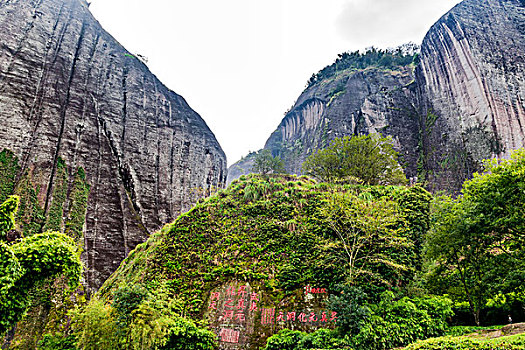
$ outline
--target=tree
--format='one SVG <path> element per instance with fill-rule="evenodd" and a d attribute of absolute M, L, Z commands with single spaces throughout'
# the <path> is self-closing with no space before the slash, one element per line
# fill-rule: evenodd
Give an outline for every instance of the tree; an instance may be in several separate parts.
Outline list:
<path fill-rule="evenodd" d="M 454 288 L 462 293 L 456 292 L 457 297 L 466 299 L 476 324 L 480 325 L 480 313 L 491 293 L 500 293 L 505 284 L 512 289 L 512 283 L 508 283 L 509 275 L 513 273 L 513 279 L 517 280 L 515 287 L 519 287 L 525 278 L 523 274 L 523 263 L 525 236 L 525 156 L 525 150 L 520 150 L 513 153 L 510 160 L 491 160 L 485 162 L 485 175 L 475 174 L 473 179 L 465 182 L 461 196 L 454 200 L 446 196 L 434 205 L 433 224 L 425 243 L 426 256 L 431 269 L 427 279 L 431 286 L 444 292 L 448 292 Z M 449 282 L 444 286 L 439 283 L 444 280 Z M 516 271 L 522 272 L 521 276 L 516 276 Z"/>
<path fill-rule="evenodd" d="M 338 138 L 334 139 L 327 148 L 318 151 L 310 156 L 303 164 L 303 171 L 307 174 L 326 182 L 331 182 L 335 180 L 343 180 L 355 178 L 367 185 L 388 184 L 403 184 L 407 181 L 402 169 L 397 162 L 398 154 L 394 149 L 391 138 L 383 138 L 379 135 L 364 135 L 360 136 Z"/>
<path fill-rule="evenodd" d="M 347 269 L 347 281 L 348 285 L 354 285 L 361 276 L 386 283 L 380 275 L 374 271 L 374 266 L 381 265 L 398 272 L 406 270 L 406 266 L 396 261 L 395 256 L 387 253 L 388 249 L 395 248 L 409 248 L 412 244 L 406 237 L 407 224 L 399 213 L 399 209 L 396 203 L 386 198 L 382 198 L 371 200 L 363 199 L 350 193 L 335 193 L 327 199 L 325 205 L 320 209 L 322 214 L 326 219 L 329 225 L 338 237 L 345 256 L 345 262 Z"/>
<path fill-rule="evenodd" d="M 29 304 L 29 293 L 42 282 L 63 274 L 69 283 L 70 288 L 75 288 L 79 282 L 81 271 L 80 255 L 73 239 L 60 233 L 51 232 L 34 235 L 23 239 L 13 244 L 9 245 L 3 242 L 6 231 L 14 228 L 14 215 L 18 207 L 18 197 L 10 197 L 0 207 L 0 222 L 2 238 L 0 242 L 0 335 L 2 335 L 20 319 Z"/>
<path fill-rule="evenodd" d="M 264 149 L 258 153 L 255 157 L 254 164 L 252 168 L 253 172 L 258 173 L 265 175 L 271 173 L 277 174 L 280 173 L 285 173 L 284 162 L 277 156 L 273 157 L 270 150 Z"/>

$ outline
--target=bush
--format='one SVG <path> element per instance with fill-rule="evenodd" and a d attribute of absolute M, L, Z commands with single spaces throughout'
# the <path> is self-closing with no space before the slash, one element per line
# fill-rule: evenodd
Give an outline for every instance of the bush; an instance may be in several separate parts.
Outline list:
<path fill-rule="evenodd" d="M 391 349 L 409 344 L 420 339 L 424 339 L 444 333 L 446 326 L 446 318 L 452 315 L 451 301 L 442 297 L 431 297 L 410 299 L 406 297 L 399 300 L 394 300 L 393 292 L 384 292 L 378 305 L 364 305 L 365 296 L 358 288 L 347 288 L 345 293 L 337 299 L 332 299 L 331 305 L 337 306 L 341 313 L 338 321 L 338 325 L 349 332 L 343 333 L 341 327 L 338 331 L 326 330 L 322 329 L 310 334 L 298 331 L 284 330 L 268 339 L 265 350 L 275 350 L 279 349 L 288 350 L 350 348 L 360 350 L 376 350 Z M 361 320 L 351 321 L 352 315 Z M 348 302 L 348 306 L 343 305 L 346 299 Z"/>
<path fill-rule="evenodd" d="M 40 350 L 77 350 L 76 345 L 76 339 L 72 336 L 67 336 L 65 337 L 52 335 L 50 334 L 46 334 L 39 343 L 37 349 Z"/>
<path fill-rule="evenodd" d="M 394 301 L 392 292 L 385 292 L 382 296 L 381 301 L 377 306 L 373 307 L 374 314 L 354 339 L 357 348 L 362 349 L 388 349 L 409 344 L 420 339 L 425 339 L 433 336 L 442 335 L 446 327 L 446 318 L 452 315 L 451 301 L 443 297 L 421 298 L 410 299 L 406 297 L 396 301 Z"/>
<path fill-rule="evenodd" d="M 348 286 L 344 285 L 342 292 L 339 296 L 333 295 L 330 298 L 329 305 L 329 309 L 338 313 L 338 327 L 342 334 L 357 335 L 371 314 L 371 310 L 366 304 L 366 295 L 359 287 Z"/>
<path fill-rule="evenodd" d="M 285 329 L 272 336 L 267 340 L 267 344 L 264 350 L 297 350 L 301 349 L 299 343 L 300 345 L 301 340 L 305 337 L 306 333 L 300 331 Z"/>
<path fill-rule="evenodd" d="M 525 338 L 522 337 L 518 338 L 507 337 L 499 339 L 488 340 L 479 340 L 468 338 L 463 338 L 444 337 L 438 338 L 430 339 L 412 344 L 405 348 L 405 350 L 525 350 Z"/>
<path fill-rule="evenodd" d="M 182 318 L 179 318 L 169 330 L 168 339 L 165 345 L 159 348 L 161 350 L 212 350 L 216 348 L 216 337 L 214 333 L 208 330 L 197 327 L 193 321 Z"/>

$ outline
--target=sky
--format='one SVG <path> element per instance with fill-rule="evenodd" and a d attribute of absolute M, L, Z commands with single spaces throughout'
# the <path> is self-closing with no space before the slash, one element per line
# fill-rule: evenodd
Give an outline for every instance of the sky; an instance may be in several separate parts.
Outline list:
<path fill-rule="evenodd" d="M 302 92 L 310 76 L 333 62 L 341 52 L 361 50 L 373 46 L 380 48 L 394 47 L 409 42 L 420 44 L 431 25 L 460 1 L 455 0 L 143 0 L 92 0 L 90 9 L 105 29 L 132 53 L 147 56 L 149 69 L 169 88 L 183 96 L 192 108 L 205 120 L 226 153 L 229 166 L 250 152 L 261 149 L 270 135 L 277 127 L 287 111 Z"/>

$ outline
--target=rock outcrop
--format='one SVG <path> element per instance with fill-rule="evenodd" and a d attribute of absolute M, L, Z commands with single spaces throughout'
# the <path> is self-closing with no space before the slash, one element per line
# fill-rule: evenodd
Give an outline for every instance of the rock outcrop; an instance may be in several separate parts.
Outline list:
<path fill-rule="evenodd" d="M 432 189 L 458 190 L 462 182 L 480 168 L 481 159 L 508 156 L 512 150 L 525 146 L 525 3 L 520 0 L 465 0 L 440 19 L 430 30 L 423 41 L 419 60 L 415 66 L 400 66 L 392 70 L 371 66 L 365 69 L 339 71 L 308 87 L 264 146 L 285 160 L 288 171 L 297 174 L 301 173 L 301 165 L 305 158 L 317 149 L 325 147 L 332 138 L 378 132 L 393 137 L 408 177 L 427 182 Z M 228 182 L 251 170 L 251 155 L 229 168 Z"/>
<path fill-rule="evenodd" d="M 424 39 L 421 51 L 421 61 L 417 71 L 417 80 L 426 104 L 422 110 L 432 111 L 437 117 L 435 124 L 428 127 L 428 137 L 425 141 L 426 167 L 429 171 L 429 180 L 439 188 L 445 187 L 450 182 L 455 182 L 479 169 L 481 159 L 496 157 L 508 157 L 511 151 L 525 146 L 525 3 L 519 0 L 465 0 L 440 19 L 430 30 Z"/>
<path fill-rule="evenodd" d="M 89 189 L 83 234 L 85 277 L 89 287 L 98 288 L 133 248 L 164 224 L 190 208 L 202 194 L 223 184 L 226 176 L 226 162 L 224 153 L 214 136 L 200 116 L 190 108 L 184 99 L 164 86 L 141 61 L 128 52 L 100 26 L 90 13 L 85 0 L 0 0 L 0 149 L 10 149 L 19 160 L 15 183 L 28 176 L 34 186 L 34 191 L 44 215 L 49 216 L 56 196 L 58 179 L 66 176 L 64 195 L 68 198 L 73 194 L 76 169 L 83 169 Z M 69 208 L 65 199 L 61 214 L 67 218 Z"/>

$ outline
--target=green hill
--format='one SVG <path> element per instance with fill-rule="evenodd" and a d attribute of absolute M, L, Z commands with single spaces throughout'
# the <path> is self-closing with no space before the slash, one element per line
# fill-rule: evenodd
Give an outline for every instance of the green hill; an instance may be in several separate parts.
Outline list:
<path fill-rule="evenodd" d="M 203 320 L 219 337 L 220 341 L 254 348 L 264 345 L 266 338 L 285 327 L 309 331 L 319 328 L 334 328 L 338 313 L 328 309 L 327 301 L 330 294 L 337 294 L 338 284 L 350 278 L 346 246 L 337 231 L 337 221 L 341 218 L 327 210 L 333 203 L 333 198 L 339 198 L 355 209 L 358 216 L 365 210 L 371 216 L 355 224 L 355 229 L 365 231 L 370 223 L 383 223 L 382 229 L 377 226 L 353 271 L 356 283 L 375 292 L 405 285 L 413 276 L 419 263 L 422 236 L 427 228 L 430 194 L 420 187 L 367 187 L 356 185 L 338 185 L 318 184 L 305 177 L 265 177 L 252 175 L 233 182 L 229 188 L 202 202 L 154 235 L 145 243 L 138 246 L 105 283 L 98 294 L 109 301 L 120 288 L 127 286 L 142 286 L 158 298 L 177 299 L 180 313 L 199 322 Z"/>

